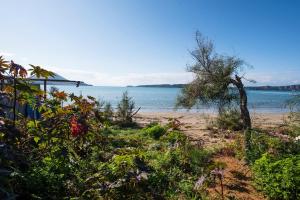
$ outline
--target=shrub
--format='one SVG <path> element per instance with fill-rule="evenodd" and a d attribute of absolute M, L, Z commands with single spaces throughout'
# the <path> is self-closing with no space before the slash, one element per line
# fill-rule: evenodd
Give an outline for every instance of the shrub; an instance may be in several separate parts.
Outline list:
<path fill-rule="evenodd" d="M 245 152 L 246 160 L 251 164 L 254 176 L 254 179 L 258 189 L 262 191 L 271 199 L 300 199 L 300 156 L 299 154 L 300 146 L 298 142 L 282 140 L 282 138 L 271 136 L 260 131 L 251 130 L 245 132 Z"/>
<path fill-rule="evenodd" d="M 103 117 L 104 121 L 108 122 L 112 122 L 113 121 L 113 117 L 114 113 L 112 106 L 110 102 L 106 102 L 104 105 L 103 112 Z"/>
<path fill-rule="evenodd" d="M 36 166 L 32 166 L 28 173 L 25 174 L 26 179 L 25 182 L 26 191 L 32 195 L 36 197 L 41 197 L 49 199 L 54 199 L 59 198 L 60 195 L 66 196 L 67 194 L 65 185 L 68 180 L 72 175 L 71 166 L 66 162 L 62 160 L 56 159 L 51 159 L 49 156 L 43 159 L 43 163 L 39 162 L 35 163 Z"/>
<path fill-rule="evenodd" d="M 237 134 L 234 141 L 231 145 L 232 149 L 233 148 L 236 159 L 237 157 L 240 160 L 244 159 L 246 154 L 245 153 L 244 138 L 242 134 Z"/>
<path fill-rule="evenodd" d="M 145 129 L 145 132 L 146 134 L 154 139 L 158 139 L 163 135 L 166 133 L 166 129 L 163 127 L 159 125 L 155 125 L 151 127 Z"/>
<path fill-rule="evenodd" d="M 245 150 L 246 155 L 246 159 L 250 164 L 255 162 L 255 160 L 259 159 L 263 154 L 267 152 L 278 157 L 283 157 L 289 155 L 293 155 L 297 154 L 300 150 L 300 144 L 297 143 L 292 141 L 283 141 L 279 138 L 267 135 L 266 133 L 256 131 L 252 130 L 253 131 L 247 131 L 245 134 L 245 143 L 247 143 L 247 146 Z"/>
<path fill-rule="evenodd" d="M 189 155 L 189 163 L 193 171 L 198 171 L 202 170 L 203 171 L 207 166 L 207 165 L 211 163 L 212 151 L 207 150 L 203 149 L 199 149 L 191 148 L 187 152 Z"/>
<path fill-rule="evenodd" d="M 268 154 L 264 154 L 260 159 L 256 160 L 252 168 L 254 172 L 255 181 L 257 185 L 257 187 L 261 190 L 272 199 L 300 199 L 300 155 L 291 156 L 289 157 L 277 160 Z"/>
<path fill-rule="evenodd" d="M 250 163 L 256 162 L 254 161 L 258 159 L 263 155 L 261 154 L 263 154 L 267 152 L 269 147 L 268 146 L 268 139 L 266 135 L 262 133 L 255 131 L 246 131 L 245 134 L 245 146 L 246 144 L 245 150 L 246 160 Z"/>
<path fill-rule="evenodd" d="M 167 127 L 171 129 L 172 130 L 180 130 L 183 125 L 184 124 L 180 122 L 179 119 L 175 118 L 169 118 L 168 121 Z"/>
<path fill-rule="evenodd" d="M 135 102 L 131 99 L 133 98 L 128 96 L 128 92 L 127 91 L 123 93 L 121 101 L 118 103 L 117 110 L 117 114 L 116 112 L 118 123 L 122 126 L 131 126 L 134 124 L 132 119 L 135 114 L 136 114 L 138 110 L 137 111 L 133 110 L 135 109 Z"/>
<path fill-rule="evenodd" d="M 290 112 L 288 116 L 287 125 L 286 123 L 287 127 L 286 133 L 291 136 L 294 137 L 300 136 L 300 95 L 298 94 L 286 102 L 288 107 L 290 108 Z"/>
<path fill-rule="evenodd" d="M 172 131 L 168 132 L 167 134 L 165 134 L 163 139 L 166 140 L 172 144 L 176 143 L 177 142 L 181 143 L 185 143 L 187 139 L 187 136 L 181 132 L 179 131 Z"/>
<path fill-rule="evenodd" d="M 114 111 L 110 102 L 106 102 L 101 100 L 98 100 L 96 105 L 95 112 L 95 117 L 102 123 L 112 124 L 114 119 Z"/>
<path fill-rule="evenodd" d="M 239 111 L 236 109 L 229 109 L 220 113 L 215 122 L 217 127 L 221 129 L 233 130 L 234 131 L 242 130 L 243 128 L 243 124 L 240 115 L 241 115 Z"/>

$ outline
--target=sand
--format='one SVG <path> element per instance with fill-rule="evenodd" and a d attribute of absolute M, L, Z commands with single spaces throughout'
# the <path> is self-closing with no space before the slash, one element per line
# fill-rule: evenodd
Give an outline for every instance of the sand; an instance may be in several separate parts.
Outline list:
<path fill-rule="evenodd" d="M 216 117 L 216 114 L 195 113 L 187 112 L 140 112 L 135 116 L 135 120 L 142 126 L 150 123 L 151 122 L 158 122 L 164 125 L 168 123 L 168 119 L 172 118 L 176 118 L 182 123 L 181 130 L 192 140 L 198 140 L 202 142 L 204 146 L 218 146 L 223 144 L 230 140 L 230 136 L 224 130 L 224 134 L 216 133 L 216 131 L 210 130 L 208 128 L 209 123 Z M 263 128 L 265 129 L 279 126 L 283 124 L 287 117 L 287 113 L 252 113 L 251 115 L 253 127 Z"/>

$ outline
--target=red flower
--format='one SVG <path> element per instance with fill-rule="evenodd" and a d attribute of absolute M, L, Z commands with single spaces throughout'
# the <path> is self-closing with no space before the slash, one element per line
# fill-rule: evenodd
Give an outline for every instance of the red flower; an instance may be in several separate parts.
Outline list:
<path fill-rule="evenodd" d="M 80 135 L 84 135 L 88 130 L 87 126 L 82 123 L 80 123 L 76 116 L 72 116 L 70 121 L 70 125 L 71 133 L 73 137 L 76 137 Z"/>

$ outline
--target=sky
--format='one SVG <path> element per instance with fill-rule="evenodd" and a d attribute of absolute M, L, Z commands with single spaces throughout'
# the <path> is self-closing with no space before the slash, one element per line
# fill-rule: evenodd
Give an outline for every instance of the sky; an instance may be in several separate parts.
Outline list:
<path fill-rule="evenodd" d="M 0 44 L 0 54 L 8 60 L 12 60 L 26 67 L 30 64 L 39 65 L 72 80 L 80 80 L 93 85 L 101 85 L 124 86 L 129 85 L 174 83 L 187 83 L 193 79 L 192 74 L 186 72 L 186 66 L 192 64 L 193 60 L 188 52 L 195 48 L 195 32 L 198 30 L 214 42 L 218 53 L 240 57 L 254 68 L 246 70 L 246 76 L 257 81 L 256 85 L 283 85 L 300 83 L 300 1 L 295 0 L 130 0 L 5 0 L 0 0 L 1 9 Z"/>

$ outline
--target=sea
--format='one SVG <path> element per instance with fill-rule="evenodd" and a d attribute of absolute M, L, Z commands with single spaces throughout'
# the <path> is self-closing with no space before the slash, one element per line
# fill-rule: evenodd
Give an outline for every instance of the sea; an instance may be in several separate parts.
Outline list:
<path fill-rule="evenodd" d="M 148 87 L 121 87 L 99 86 L 82 86 L 78 87 L 72 86 L 55 86 L 55 87 L 68 93 L 74 93 L 75 95 L 92 96 L 98 100 L 110 102 L 115 109 L 123 94 L 126 90 L 129 95 L 134 101 L 137 108 L 141 107 L 140 112 L 198 112 L 207 113 L 216 112 L 217 110 L 214 106 L 200 105 L 189 110 L 183 109 L 179 109 L 175 110 L 176 97 L 180 94 L 181 88 L 170 88 Z M 250 112 L 261 113 L 282 113 L 289 112 L 291 108 L 287 105 L 287 101 L 292 98 L 300 92 L 286 91 L 269 91 L 247 90 L 248 100 L 248 105 Z"/>

